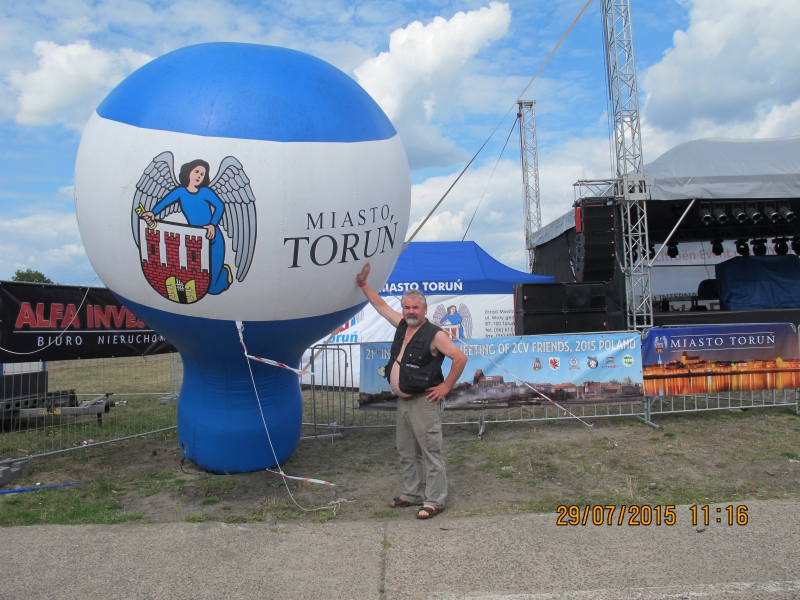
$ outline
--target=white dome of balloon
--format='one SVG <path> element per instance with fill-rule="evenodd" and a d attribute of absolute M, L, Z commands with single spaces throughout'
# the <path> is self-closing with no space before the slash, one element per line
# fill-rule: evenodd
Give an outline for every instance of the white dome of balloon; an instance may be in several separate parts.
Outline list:
<path fill-rule="evenodd" d="M 179 404 L 179 440 L 185 455 L 210 470 L 234 472 L 264 468 L 289 457 L 299 439 L 301 406 L 297 375 L 264 364 L 254 367 L 257 390 L 271 410 L 275 427 L 289 432 L 279 456 L 269 456 L 267 441 L 234 321 L 245 322 L 245 340 L 251 353 L 297 367 L 304 348 L 339 326 L 365 303 L 354 277 L 368 259 L 376 287 L 386 281 L 401 250 L 408 223 L 411 189 L 406 154 L 394 127 L 375 102 L 348 76 L 321 60 L 293 50 L 248 44 L 216 43 L 188 47 L 166 54 L 136 71 L 114 89 L 92 115 L 83 133 L 76 163 L 75 192 L 79 228 L 89 259 L 101 279 L 132 311 L 176 345 L 184 361 L 184 383 Z"/>

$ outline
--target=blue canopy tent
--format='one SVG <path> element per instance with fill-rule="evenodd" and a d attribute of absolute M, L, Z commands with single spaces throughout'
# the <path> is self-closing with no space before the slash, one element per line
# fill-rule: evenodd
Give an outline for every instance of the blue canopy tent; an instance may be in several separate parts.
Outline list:
<path fill-rule="evenodd" d="M 417 288 L 426 294 L 512 294 L 514 285 L 522 283 L 552 283 L 556 281 L 553 276 L 534 275 L 515 270 L 497 261 L 474 242 L 442 241 L 444 242 L 411 242 L 399 258 L 386 285 L 380 292 L 384 295 L 391 295 L 405 290 L 406 284 L 417 283 Z M 436 289 L 430 290 L 431 283 L 436 283 Z M 444 284 L 443 288 L 438 284 Z"/>

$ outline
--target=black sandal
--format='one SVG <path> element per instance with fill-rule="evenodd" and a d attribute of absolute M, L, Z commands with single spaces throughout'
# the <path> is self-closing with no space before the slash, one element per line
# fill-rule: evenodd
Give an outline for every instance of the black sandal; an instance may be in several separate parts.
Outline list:
<path fill-rule="evenodd" d="M 429 519 L 433 518 L 439 514 L 444 511 L 444 507 L 438 509 L 434 507 L 427 506 L 423 506 L 417 513 L 416 518 L 422 520 Z M 427 513 L 426 515 L 422 515 L 423 512 Z"/>
<path fill-rule="evenodd" d="M 389 504 L 389 508 L 404 508 L 412 506 L 421 506 L 423 503 L 413 503 L 408 501 L 404 499 L 400 496 L 393 499 Z"/>

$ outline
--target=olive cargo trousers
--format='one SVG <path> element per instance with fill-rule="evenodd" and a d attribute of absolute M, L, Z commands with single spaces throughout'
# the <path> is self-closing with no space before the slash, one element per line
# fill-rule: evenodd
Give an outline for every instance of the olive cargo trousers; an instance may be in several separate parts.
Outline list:
<path fill-rule="evenodd" d="M 410 400 L 398 399 L 396 438 L 397 450 L 400 455 L 403 472 L 404 488 L 403 497 L 411 503 L 423 503 L 438 509 L 444 508 L 447 491 L 447 482 L 444 457 L 442 451 L 442 402 L 430 402 L 423 394 Z"/>

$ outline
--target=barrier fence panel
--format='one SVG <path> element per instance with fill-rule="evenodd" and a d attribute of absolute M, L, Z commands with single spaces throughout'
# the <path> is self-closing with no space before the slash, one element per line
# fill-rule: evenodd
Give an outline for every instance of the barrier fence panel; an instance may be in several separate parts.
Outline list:
<path fill-rule="evenodd" d="M 47 362 L 41 371 L 21 372 L 5 370 L 3 395 L 0 399 L 0 461 L 53 453 L 155 432 L 171 435 L 177 424 L 177 397 L 182 381 L 182 364 L 178 352 L 144 357 L 112 358 Z M 444 410 L 443 423 L 450 425 L 475 425 L 480 436 L 488 423 L 554 421 L 574 418 L 635 417 L 650 423 L 653 416 L 687 412 L 785 406 L 800 415 L 800 390 L 787 389 L 639 398 L 634 400 L 591 403 L 566 401 L 562 404 L 572 415 L 544 400 L 540 404 L 511 407 Z M 357 428 L 394 427 L 396 422 L 394 410 L 360 405 L 358 390 L 361 354 L 360 344 L 332 344 L 316 346 L 310 350 L 315 357 L 310 367 L 315 377 L 304 392 L 303 438 L 339 435 L 342 430 Z"/>
<path fill-rule="evenodd" d="M 330 344 L 311 347 L 312 360 L 310 369 L 314 375 L 308 391 L 304 394 L 305 404 L 304 409 L 303 432 L 305 437 L 317 437 L 334 433 L 339 430 L 352 428 L 391 427 L 395 424 L 394 413 L 385 411 L 364 411 L 359 408 L 358 376 L 360 361 L 360 344 Z"/>
<path fill-rule="evenodd" d="M 394 410 L 381 404 L 361 406 L 359 402 L 359 382 L 361 353 L 360 344 L 321 344 L 311 349 L 314 358 L 310 366 L 314 376 L 304 395 L 306 402 L 304 409 L 304 436 L 312 437 L 352 428 L 394 427 L 396 423 Z M 446 408 L 443 415 L 443 425 L 475 425 L 479 436 L 483 434 L 487 423 L 542 421 L 629 416 L 644 416 L 644 399 L 640 397 L 632 400 L 606 401 L 597 403 L 571 402 L 561 403 L 571 414 L 543 399 L 540 404 L 519 406 L 508 408 L 493 408 L 489 405 L 477 409 Z"/>
<path fill-rule="evenodd" d="M 704 411 L 746 409 L 785 406 L 790 409 L 796 414 L 800 414 L 799 405 L 800 390 L 794 389 L 774 389 L 770 390 L 743 391 L 739 392 L 722 392 L 714 394 L 682 395 L 659 397 L 649 397 L 645 405 L 647 422 L 654 415 L 674 413 L 682 413 Z"/>
<path fill-rule="evenodd" d="M 182 364 L 178 352 L 140 357 L 110 358 L 46 362 L 44 371 L 4 375 L 4 392 L 0 404 L 2 418 L 0 436 L 0 461 L 28 456 L 37 456 L 154 432 L 162 432 L 177 427 L 177 396 L 182 380 Z"/>

